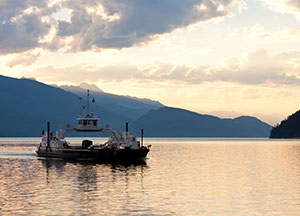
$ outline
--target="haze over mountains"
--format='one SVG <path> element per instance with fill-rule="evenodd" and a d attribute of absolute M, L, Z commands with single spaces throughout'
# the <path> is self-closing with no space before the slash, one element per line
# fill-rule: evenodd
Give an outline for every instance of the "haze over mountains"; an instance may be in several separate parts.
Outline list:
<path fill-rule="evenodd" d="M 91 111 L 95 112 L 103 125 L 110 124 L 112 128 L 119 130 L 124 130 L 125 121 L 130 123 L 130 131 L 139 135 L 140 128 L 145 128 L 145 136 L 175 137 L 268 137 L 271 126 L 253 117 L 241 117 L 233 119 L 223 119 L 213 116 L 200 114 L 177 108 L 166 107 L 159 102 L 147 99 L 143 99 L 126 96 L 122 96 L 106 93 L 96 86 L 90 86 L 87 84 L 79 86 L 50 86 L 34 80 L 28 79 L 18 79 L 0 76 L 0 94 L 1 98 L 0 115 L 1 120 L 0 125 L 0 136 L 12 137 L 27 136 L 40 136 L 42 128 L 44 129 L 47 121 L 51 122 L 52 131 L 68 123 L 75 123 L 74 121 L 78 117 L 81 103 L 85 103 L 87 101 L 79 101 L 79 97 L 85 98 L 86 94 L 86 88 L 89 88 L 92 96 L 96 100 L 91 105 Z"/>
<path fill-rule="evenodd" d="M 59 86 L 59 88 L 63 89 L 76 95 L 80 97 L 85 98 L 87 93 L 87 89 L 89 89 L 92 96 L 95 100 L 96 104 L 100 105 L 101 107 L 111 111 L 119 115 L 121 115 L 127 119 L 127 121 L 132 121 L 147 113 L 149 110 L 164 107 L 160 102 L 154 101 L 147 99 L 143 99 L 127 96 L 122 96 L 106 93 L 101 90 L 96 86 L 83 83 L 79 86 Z"/>

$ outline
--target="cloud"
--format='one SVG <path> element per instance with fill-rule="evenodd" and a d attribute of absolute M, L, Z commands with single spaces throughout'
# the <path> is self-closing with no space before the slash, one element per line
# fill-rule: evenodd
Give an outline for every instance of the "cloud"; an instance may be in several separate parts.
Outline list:
<path fill-rule="evenodd" d="M 159 35 L 200 22 L 232 15 L 235 9 L 240 10 L 245 6 L 242 0 L 163 0 L 79 0 L 67 0 L 61 1 L 39 0 L 2 0 L 0 3 L 0 53 L 14 53 L 26 51 L 37 47 L 41 47 L 53 49 L 59 49 L 65 46 L 74 51 L 83 51 L 92 49 L 115 48 L 129 47 L 151 41 Z M 52 34 L 51 40 L 42 40 Z"/>
<path fill-rule="evenodd" d="M 198 22 L 226 16 L 232 14 L 232 9 L 237 8 L 241 8 L 242 2 L 238 0 L 169 0 L 154 0 L 150 1 L 134 0 L 108 0 L 89 1 L 73 0 L 64 2 L 63 7 L 72 10 L 71 18 L 71 22 L 60 21 L 58 26 L 58 35 L 63 37 L 66 36 L 73 36 L 73 40 L 72 45 L 73 49 L 86 50 L 93 48 L 119 48 L 128 47 L 145 42 L 150 41 L 158 35 L 163 33 L 170 32 L 175 29 L 188 26 Z"/>
<path fill-rule="evenodd" d="M 77 84 L 84 82 L 92 83 L 96 83 L 100 80 L 105 81 L 110 81 L 121 82 L 125 80 L 136 79 L 143 79 L 143 75 L 141 71 L 136 67 L 131 65 L 122 64 L 118 64 L 115 66 L 98 67 L 87 65 L 78 65 L 69 67 L 61 68 L 56 68 L 52 66 L 42 67 L 35 70 L 30 73 L 30 76 L 38 77 L 45 80 L 51 81 L 54 76 L 56 80 L 71 82 Z"/>
<path fill-rule="evenodd" d="M 11 68 L 13 67 L 22 65 L 23 66 L 29 66 L 36 62 L 36 61 L 40 56 L 41 54 L 38 52 L 32 52 L 28 51 L 21 54 L 12 54 L 13 58 L 5 63 L 5 65 Z"/>
<path fill-rule="evenodd" d="M 221 82 L 236 83 L 248 85 L 282 85 L 291 84 L 300 85 L 300 52 L 294 51 L 281 53 L 271 57 L 265 50 L 259 49 L 240 58 L 232 58 L 228 59 L 221 65 L 217 66 L 203 65 L 194 69 L 184 65 L 178 65 L 164 64 L 160 62 L 141 68 L 131 64 L 123 63 L 101 67 L 86 65 L 78 65 L 66 68 L 44 67 L 32 72 L 30 76 L 38 77 L 44 80 L 51 81 L 51 79 L 77 83 L 85 82 L 96 83 L 100 81 L 107 82 L 121 82 L 125 81 L 142 82 L 158 82 L 156 83 L 169 82 L 183 84 L 196 85 L 205 82 Z"/>
<path fill-rule="evenodd" d="M 287 13 L 294 14 L 299 22 L 300 20 L 300 1 L 298 0 L 260 0 L 265 4 L 271 9 L 280 13 Z"/>
<path fill-rule="evenodd" d="M 51 26 L 42 19 L 47 13 L 48 7 L 48 1 L 44 0 L 1 0 L 0 5 L 0 53 L 4 54 L 9 53 L 14 53 L 21 52 L 37 47 L 41 45 L 39 42 L 40 38 L 47 34 Z"/>
<path fill-rule="evenodd" d="M 281 53 L 275 56 L 270 56 L 264 49 L 260 49 L 254 52 L 248 54 L 242 58 L 236 58 L 228 59 L 223 66 L 214 68 L 207 68 L 203 73 L 209 76 L 204 76 L 204 78 L 216 81 L 224 81 L 237 83 L 254 85 L 265 84 L 281 85 L 282 84 L 300 84 L 300 75 L 296 68 L 297 68 L 297 64 L 292 62 L 292 59 L 296 61 L 300 59 L 300 52 L 287 52 Z M 203 78 L 199 78 L 199 80 Z"/>
<path fill-rule="evenodd" d="M 270 39 L 279 41 L 290 40 L 298 40 L 300 36 L 300 28 L 281 28 L 280 30 L 270 31 L 266 31 L 263 25 L 259 24 L 257 24 L 249 28 L 244 28 L 244 34 L 249 38 L 259 39 L 263 39 L 270 40 Z"/>

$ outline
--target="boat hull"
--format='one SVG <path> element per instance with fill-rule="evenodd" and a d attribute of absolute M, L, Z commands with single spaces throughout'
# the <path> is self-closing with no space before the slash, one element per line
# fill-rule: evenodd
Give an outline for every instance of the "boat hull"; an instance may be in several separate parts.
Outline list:
<path fill-rule="evenodd" d="M 115 162 L 119 161 L 126 162 L 134 161 L 146 158 L 147 154 L 148 154 L 149 150 L 148 148 L 134 149 L 60 149 L 50 148 L 52 149 L 39 148 L 36 152 L 39 157 L 61 158 L 65 159 L 76 160 L 91 160 L 96 161 Z"/>

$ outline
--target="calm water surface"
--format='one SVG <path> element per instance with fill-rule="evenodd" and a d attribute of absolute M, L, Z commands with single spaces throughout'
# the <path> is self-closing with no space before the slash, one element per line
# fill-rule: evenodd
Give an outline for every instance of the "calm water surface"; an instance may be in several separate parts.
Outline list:
<path fill-rule="evenodd" d="M 145 164 L 135 165 L 117 165 L 67 162 L 62 160 L 47 160 L 36 157 L 34 151 L 40 139 L 34 138 L 0 138 L 0 215 L 237 215 L 241 216 L 254 215 L 300 215 L 300 140 L 237 139 L 201 139 L 185 138 L 159 139 L 149 138 L 145 140 L 152 147 Z M 103 138 L 97 138 L 96 142 L 104 142 Z M 70 140 L 79 143 L 79 138 L 74 138 Z"/>

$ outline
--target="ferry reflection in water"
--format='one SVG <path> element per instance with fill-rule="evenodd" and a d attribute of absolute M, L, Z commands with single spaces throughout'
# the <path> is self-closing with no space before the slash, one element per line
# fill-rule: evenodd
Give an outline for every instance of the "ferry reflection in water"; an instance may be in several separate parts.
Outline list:
<path fill-rule="evenodd" d="M 265 215 L 282 215 L 295 216 L 300 214 L 300 140 L 237 139 L 149 139 L 146 141 L 153 146 L 146 164 L 120 165 L 84 163 L 79 162 L 75 163 L 61 160 L 53 160 L 37 159 L 33 153 L 35 149 L 35 145 L 26 145 L 20 141 L 0 141 L 0 215 L 7 215 L 11 216 L 20 215 Z"/>
<path fill-rule="evenodd" d="M 102 164 L 82 162 L 68 162 L 61 160 L 40 160 L 46 173 L 45 182 L 50 188 L 45 197 L 49 202 L 49 197 L 56 198 L 51 201 L 52 204 L 48 205 L 48 209 L 50 208 L 53 215 L 58 215 L 64 212 L 71 215 L 75 215 L 80 213 L 80 215 L 88 215 L 97 213 L 99 211 L 104 215 L 108 215 L 116 210 L 116 207 L 123 208 L 130 204 L 130 197 L 128 189 L 134 184 L 134 188 L 138 191 L 143 191 L 143 176 L 147 166 L 143 160 L 142 162 L 133 164 Z M 115 200 L 116 193 L 127 203 L 120 203 Z M 64 203 L 57 211 L 57 202 Z M 113 204 L 115 201 L 115 205 L 108 206 L 108 203 Z"/>

